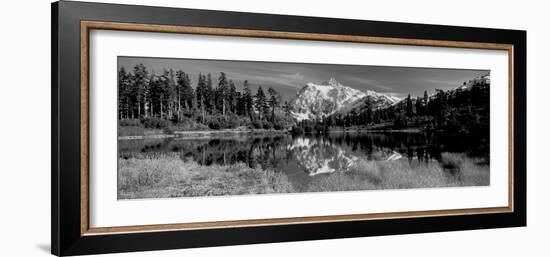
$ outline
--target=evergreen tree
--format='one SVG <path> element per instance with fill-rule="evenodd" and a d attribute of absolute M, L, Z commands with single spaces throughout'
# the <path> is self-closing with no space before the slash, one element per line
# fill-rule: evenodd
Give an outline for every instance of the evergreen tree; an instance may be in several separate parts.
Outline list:
<path fill-rule="evenodd" d="M 217 103 L 218 107 L 222 112 L 222 114 L 225 118 L 227 109 L 228 102 L 227 104 L 228 96 L 228 83 L 225 72 L 220 72 L 220 75 L 218 79 L 217 98 Z"/>
<path fill-rule="evenodd" d="M 151 103 L 156 100 L 161 117 L 165 117 L 172 120 L 174 114 L 173 109 L 175 100 L 174 100 L 176 92 L 176 86 L 175 84 L 173 70 L 168 70 L 164 69 L 161 75 L 157 77 L 158 81 L 158 92 L 156 92 L 156 99 L 151 92 L 151 100 L 150 98 Z"/>
<path fill-rule="evenodd" d="M 271 108 L 271 121 L 274 122 L 275 118 L 275 109 L 280 106 L 281 98 L 281 97 L 277 91 L 271 87 L 269 87 L 268 90 L 268 92 L 270 96 L 269 100 L 269 104 Z"/>
<path fill-rule="evenodd" d="M 236 88 L 232 80 L 229 80 L 228 84 L 227 101 L 228 105 L 228 109 L 233 113 L 235 113 L 237 97 L 237 93 Z"/>
<path fill-rule="evenodd" d="M 132 88 L 131 79 L 132 73 L 127 73 L 124 67 L 121 67 L 118 74 L 118 101 L 119 119 L 127 119 L 129 118 L 131 99 L 131 92 Z"/>
<path fill-rule="evenodd" d="M 244 99 L 241 92 L 236 92 L 236 104 L 235 111 L 236 109 L 236 114 L 240 116 L 246 116 L 245 108 Z"/>
<path fill-rule="evenodd" d="M 171 91 L 170 78 L 169 71 L 163 69 L 163 73 L 160 77 L 160 82 L 161 88 L 159 100 L 160 110 L 160 116 L 161 118 L 165 117 L 169 118 L 169 104 L 171 96 Z"/>
<path fill-rule="evenodd" d="M 422 109 L 423 109 L 422 103 L 422 99 L 419 97 L 417 97 L 415 103 L 416 114 L 418 115 L 422 115 L 423 113 Z"/>
<path fill-rule="evenodd" d="M 251 120 L 253 117 L 253 113 L 254 101 L 251 90 L 250 89 L 248 84 L 248 80 L 245 80 L 243 84 L 243 102 L 245 111 L 245 115 L 246 115 L 250 116 Z"/>
<path fill-rule="evenodd" d="M 413 113 L 413 106 L 410 94 L 409 93 L 406 99 L 406 114 L 408 117 L 412 117 Z"/>
<path fill-rule="evenodd" d="M 373 122 L 373 111 L 372 106 L 370 103 L 367 108 L 367 112 L 366 123 L 369 124 Z"/>
<path fill-rule="evenodd" d="M 205 102 L 207 103 L 206 106 L 211 115 L 212 114 L 215 108 L 215 93 L 212 84 L 211 74 L 209 72 L 205 79 L 204 77 L 202 78 L 206 80 L 205 81 L 206 85 L 206 99 L 209 99 Z"/>
<path fill-rule="evenodd" d="M 176 83 L 175 78 L 174 70 L 170 69 L 168 72 L 168 80 L 169 88 L 168 86 L 169 101 L 168 106 L 169 110 L 169 114 L 170 119 L 174 119 L 174 117 L 180 118 L 178 114 L 177 116 L 177 102 L 178 98 L 177 97 L 178 89 L 179 89 Z"/>
<path fill-rule="evenodd" d="M 193 88 L 192 88 L 188 74 L 187 74 L 181 70 L 176 73 L 176 80 L 178 84 L 182 89 L 182 91 L 181 100 L 183 104 L 183 108 L 189 113 L 193 107 L 193 103 L 195 98 Z"/>
<path fill-rule="evenodd" d="M 287 117 L 287 118 L 291 116 L 291 108 L 290 104 L 286 101 L 285 101 L 283 106 L 284 114 L 285 112 L 285 117 Z"/>
<path fill-rule="evenodd" d="M 200 72 L 198 78 L 197 86 L 195 90 L 196 92 L 197 106 L 199 109 L 201 113 L 201 120 L 204 124 L 205 119 L 206 107 L 206 103 L 209 101 L 208 96 L 208 90 L 206 84 L 205 78 Z"/>
<path fill-rule="evenodd" d="M 425 116 L 427 114 L 428 110 L 427 110 L 429 99 L 427 91 L 425 89 L 424 94 L 423 101 L 422 105 L 423 103 L 423 108 L 422 112 Z"/>
<path fill-rule="evenodd" d="M 162 87 L 159 76 L 155 75 L 157 74 L 152 74 L 149 80 L 148 100 L 146 102 L 148 103 L 144 108 L 147 117 L 148 116 L 155 117 L 156 115 L 155 110 L 159 111 L 162 92 Z"/>
<path fill-rule="evenodd" d="M 256 110 L 257 111 L 259 115 L 259 119 L 261 120 L 266 116 L 265 114 L 269 112 L 268 105 L 266 99 L 266 97 L 261 86 L 260 86 L 255 97 L 255 101 L 254 103 Z"/>
<path fill-rule="evenodd" d="M 133 81 L 134 89 L 131 95 L 132 95 L 133 101 L 137 110 L 137 118 L 142 118 L 142 108 L 147 100 L 149 88 L 149 74 L 146 68 L 143 64 L 135 65 L 133 72 L 134 76 L 133 77 Z M 135 118 L 132 112 L 132 118 Z M 147 113 L 144 114 L 147 116 Z"/>
<path fill-rule="evenodd" d="M 434 117 L 435 125 L 436 127 L 441 128 L 446 125 L 445 124 L 445 118 L 447 111 L 448 106 L 447 101 L 447 97 L 445 91 L 438 89 L 436 89 L 436 95 L 435 99 L 431 103 L 431 108 L 430 108 Z"/>

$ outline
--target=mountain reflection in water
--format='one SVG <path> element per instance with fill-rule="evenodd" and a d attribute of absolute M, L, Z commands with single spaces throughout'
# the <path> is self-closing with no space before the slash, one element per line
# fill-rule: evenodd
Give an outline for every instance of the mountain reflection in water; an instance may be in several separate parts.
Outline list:
<path fill-rule="evenodd" d="M 488 166 L 488 149 L 483 142 L 468 140 L 459 140 L 444 137 L 434 133 L 333 133 L 326 135 L 309 135 L 295 136 L 287 135 L 265 136 L 255 136 L 243 134 L 223 138 L 209 139 L 180 139 L 176 138 L 158 139 L 119 140 L 119 158 L 127 158 L 136 155 L 152 155 L 168 152 L 177 152 L 182 160 L 189 161 L 194 161 L 202 165 L 230 165 L 240 162 L 254 168 L 259 167 L 285 173 L 296 188 L 302 188 L 307 186 L 308 182 L 318 176 L 333 173 L 347 173 L 359 169 L 364 169 L 365 165 L 370 163 L 403 162 L 407 165 L 416 168 L 436 164 L 451 175 L 460 172 L 460 167 L 455 163 L 442 157 L 442 153 L 448 152 L 461 154 L 466 158 L 475 157 L 477 164 Z M 358 167 L 359 162 L 362 166 Z"/>

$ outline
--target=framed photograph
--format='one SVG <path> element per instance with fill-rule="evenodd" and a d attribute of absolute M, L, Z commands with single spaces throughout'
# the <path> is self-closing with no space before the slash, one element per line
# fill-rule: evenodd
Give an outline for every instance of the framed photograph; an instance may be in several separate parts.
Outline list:
<path fill-rule="evenodd" d="M 526 226 L 526 31 L 230 12 L 61 1 L 52 4 L 52 254 L 73 255 L 353 237 Z"/>

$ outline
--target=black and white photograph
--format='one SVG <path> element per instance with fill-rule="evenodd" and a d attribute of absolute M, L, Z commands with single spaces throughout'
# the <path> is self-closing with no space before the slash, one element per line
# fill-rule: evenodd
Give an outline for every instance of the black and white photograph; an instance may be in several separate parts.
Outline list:
<path fill-rule="evenodd" d="M 388 190 L 443 187 L 490 186 L 489 128 L 490 70 L 480 70 L 327 64 L 137 57 L 118 56 L 118 199 L 129 199 L 323 192 L 362 190 Z"/>
<path fill-rule="evenodd" d="M 548 251 L 550 176 L 547 163 L 550 141 L 548 68 L 550 37 L 548 8 L 544 1 L 454 1 L 332 1 L 294 0 L 260 1 L 28 0 L 8 2 L 1 16 L 3 26 L 3 88 L 0 101 L 2 146 L 2 211 L 0 256 L 123 256 L 324 257 L 405 256 L 416 257 L 515 256 Z"/>

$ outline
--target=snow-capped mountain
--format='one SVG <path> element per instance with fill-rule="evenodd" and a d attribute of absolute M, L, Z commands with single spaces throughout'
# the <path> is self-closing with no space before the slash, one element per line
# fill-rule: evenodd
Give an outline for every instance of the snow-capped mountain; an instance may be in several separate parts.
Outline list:
<path fill-rule="evenodd" d="M 363 99 L 338 111 L 339 113 L 344 114 L 352 110 L 361 111 L 368 109 L 369 104 L 373 110 L 384 108 L 394 105 L 403 100 L 397 97 L 376 92 L 371 90 L 367 90 L 366 95 Z"/>
<path fill-rule="evenodd" d="M 307 119 L 317 119 L 339 112 L 344 112 L 365 104 L 365 101 L 371 101 L 379 108 L 393 104 L 401 100 L 398 98 L 386 95 L 369 90 L 365 92 L 340 84 L 336 79 L 332 78 L 320 84 L 309 83 L 300 90 L 291 102 L 291 114 L 299 121 Z"/>

